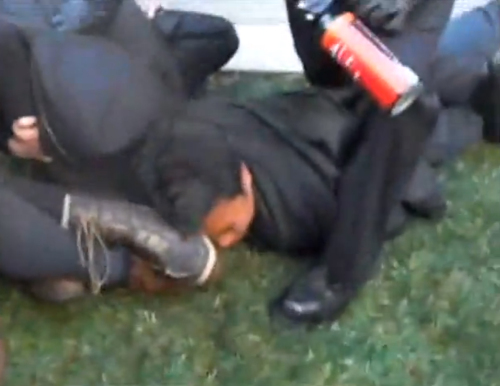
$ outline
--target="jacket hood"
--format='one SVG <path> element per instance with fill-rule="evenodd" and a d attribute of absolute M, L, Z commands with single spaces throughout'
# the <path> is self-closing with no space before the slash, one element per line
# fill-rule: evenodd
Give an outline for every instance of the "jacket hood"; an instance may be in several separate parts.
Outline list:
<path fill-rule="evenodd" d="M 134 61 L 124 50 L 103 38 L 58 34 L 53 33 L 37 38 L 32 43 L 32 75 L 34 92 L 39 118 L 42 122 L 40 135 L 42 147 L 51 157 L 63 156 L 65 161 L 77 162 L 83 159 L 108 156 L 127 148 L 144 136 L 148 128 L 158 120 L 167 108 L 161 83 L 147 68 Z"/>

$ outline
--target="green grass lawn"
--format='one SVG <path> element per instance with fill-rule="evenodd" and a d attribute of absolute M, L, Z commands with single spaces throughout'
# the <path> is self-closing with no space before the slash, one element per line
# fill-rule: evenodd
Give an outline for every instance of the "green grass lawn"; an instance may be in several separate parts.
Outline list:
<path fill-rule="evenodd" d="M 438 224 L 418 223 L 386 249 L 387 260 L 380 276 L 370 284 L 339 323 L 310 332 L 299 330 L 281 330 L 270 326 L 265 305 L 293 276 L 298 267 L 280 256 L 255 254 L 243 249 L 227 255 L 228 277 L 218 288 L 181 297 L 147 297 L 119 291 L 61 307 L 37 304 L 6 285 L 2 285 L 0 293 L 1 315 L 10 347 L 10 362 L 7 385 L 19 386 L 42 385 L 78 385 L 195 386 L 199 385 L 242 386 L 487 386 L 500 385 L 500 222 L 500 150 L 483 147 L 472 152 L 443 173 L 446 179 L 450 208 L 447 218 Z"/>

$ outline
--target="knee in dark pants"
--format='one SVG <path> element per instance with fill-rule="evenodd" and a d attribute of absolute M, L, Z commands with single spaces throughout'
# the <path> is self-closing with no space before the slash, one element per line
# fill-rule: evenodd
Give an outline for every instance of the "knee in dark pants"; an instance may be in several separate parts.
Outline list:
<path fill-rule="evenodd" d="M 216 41 L 226 49 L 227 56 L 230 57 L 236 52 L 239 46 L 239 39 L 234 26 L 231 22 L 223 17 L 193 12 L 194 13 L 185 13 L 182 19 L 182 29 L 187 37 L 192 35 L 193 39 L 197 35 L 198 39 L 203 39 Z"/>
<path fill-rule="evenodd" d="M 225 55 L 226 57 L 225 62 L 223 65 L 231 59 L 237 51 L 239 47 L 239 38 L 236 30 L 233 24 L 229 21 L 221 17 L 217 17 L 213 16 L 212 18 L 215 25 L 217 23 L 220 29 L 220 36 L 221 46 L 225 48 Z"/>
<path fill-rule="evenodd" d="M 184 46 L 188 45 L 192 47 L 195 45 L 199 48 L 218 47 L 219 53 L 223 50 L 227 61 L 232 57 L 239 47 L 239 39 L 235 29 L 232 23 L 226 19 L 218 16 L 192 12 L 168 10 L 162 10 L 155 16 L 154 23 L 161 33 L 172 45 L 176 46 L 181 50 Z"/>
<path fill-rule="evenodd" d="M 220 42 L 220 46 L 224 48 L 225 58 L 226 56 L 226 62 L 230 60 L 233 55 L 235 54 L 239 47 L 239 38 L 236 30 L 233 24 L 228 20 L 222 17 L 209 15 L 199 15 L 204 17 L 206 27 L 205 32 L 212 36 L 214 40 L 218 40 Z"/>

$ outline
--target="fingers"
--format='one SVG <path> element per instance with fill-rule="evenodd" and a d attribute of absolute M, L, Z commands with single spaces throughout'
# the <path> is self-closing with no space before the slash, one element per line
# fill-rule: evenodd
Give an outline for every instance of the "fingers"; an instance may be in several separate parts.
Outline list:
<path fill-rule="evenodd" d="M 386 4 L 381 3 L 377 2 L 368 2 L 360 5 L 357 12 L 359 17 L 360 17 L 364 20 L 368 21 L 371 28 L 393 31 L 399 29 L 403 26 L 395 26 L 394 20 L 401 18 L 401 14 L 400 10 L 396 8 L 392 8 Z"/>
<path fill-rule="evenodd" d="M 37 124 L 37 120 L 36 117 L 32 116 L 26 116 L 20 118 L 15 122 L 17 122 L 19 126 L 26 127 L 32 127 L 36 125 Z"/>
<path fill-rule="evenodd" d="M 37 123 L 37 119 L 34 117 L 22 117 L 14 122 L 12 128 L 15 137 L 22 141 L 38 141 L 39 133 Z"/>
<path fill-rule="evenodd" d="M 12 138 L 8 140 L 8 147 L 11 153 L 20 158 L 31 158 L 31 155 L 24 144 L 14 138 Z"/>
<path fill-rule="evenodd" d="M 15 137 L 13 137 L 8 140 L 8 147 L 10 152 L 14 155 L 20 158 L 27 159 L 32 159 L 43 162 L 47 163 L 52 162 L 52 158 L 47 156 L 43 154 L 39 147 L 38 143 L 28 142 L 19 139 Z"/>
<path fill-rule="evenodd" d="M 49 162 L 52 160 L 48 157 L 44 156 L 40 148 L 38 123 L 36 117 L 30 116 L 18 118 L 12 125 L 13 136 L 8 140 L 8 147 L 11 153 L 20 158 L 33 159 L 45 162 Z"/>

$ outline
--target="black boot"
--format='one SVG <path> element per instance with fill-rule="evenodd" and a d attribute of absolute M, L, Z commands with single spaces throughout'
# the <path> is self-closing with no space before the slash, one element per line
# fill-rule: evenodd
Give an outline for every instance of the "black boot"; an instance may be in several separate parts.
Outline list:
<path fill-rule="evenodd" d="M 488 75 L 482 80 L 472 96 L 471 103 L 474 109 L 483 119 L 483 137 L 487 142 L 496 143 L 500 143 L 500 59 L 498 56 L 488 64 Z"/>
<path fill-rule="evenodd" d="M 148 207 L 129 203 L 125 201 L 98 199 L 88 196 L 72 194 L 65 197 L 62 223 L 64 227 L 73 226 L 80 235 L 86 236 L 94 234 L 103 238 L 105 242 L 110 243 L 116 242 L 133 248 L 139 256 L 144 257 L 149 260 L 156 269 L 171 278 L 200 285 L 205 283 L 216 272 L 217 259 L 216 252 L 213 245 L 207 238 L 200 235 L 185 239 L 169 226 L 155 211 Z"/>
<path fill-rule="evenodd" d="M 346 288 L 339 284 L 331 285 L 327 282 L 326 266 L 317 266 L 304 275 L 300 277 L 289 286 L 280 297 L 271 302 L 269 311 L 272 318 L 283 318 L 293 325 L 306 325 L 311 326 L 327 322 L 332 322 L 339 318 L 343 312 L 354 298 L 358 292 L 354 289 Z"/>

